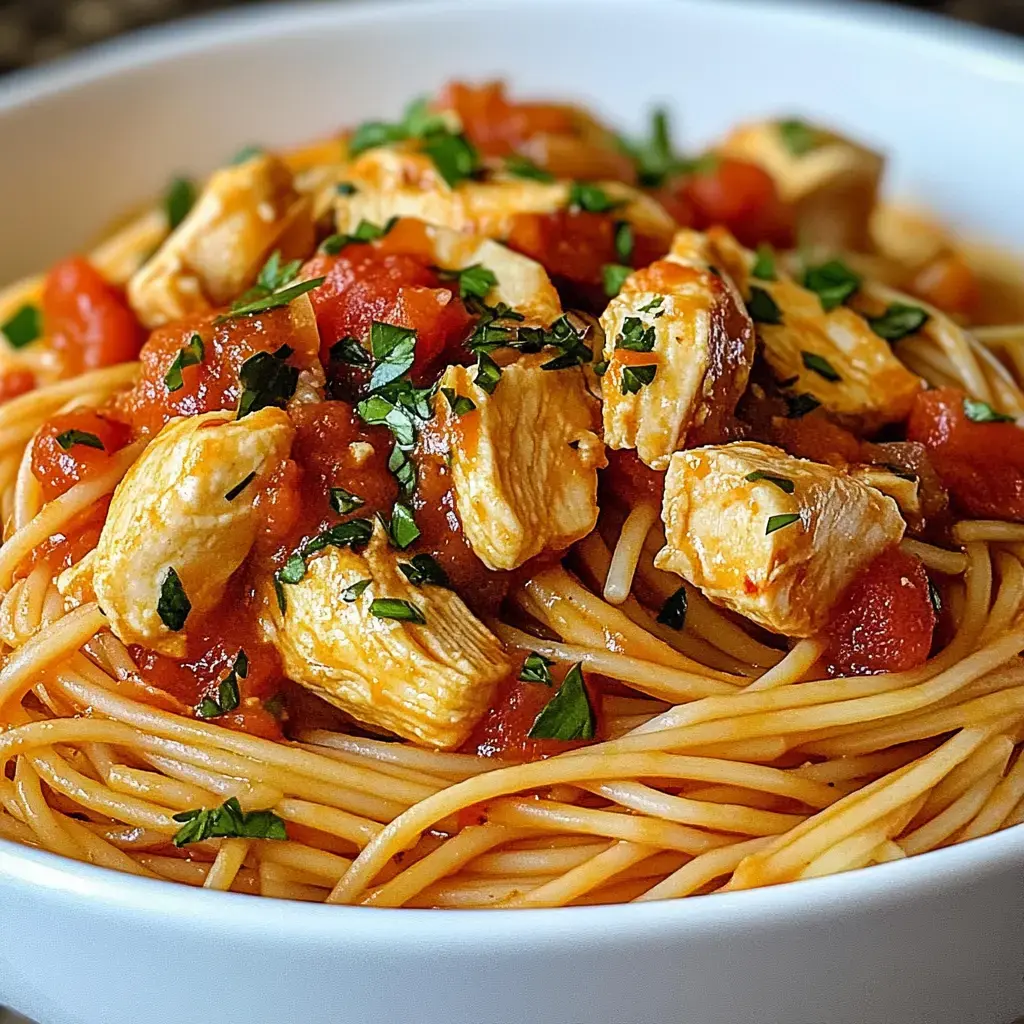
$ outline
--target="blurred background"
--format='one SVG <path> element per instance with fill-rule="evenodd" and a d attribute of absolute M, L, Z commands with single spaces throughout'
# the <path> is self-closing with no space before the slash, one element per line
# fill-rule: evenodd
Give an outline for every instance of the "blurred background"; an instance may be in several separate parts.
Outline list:
<path fill-rule="evenodd" d="M 43 61 L 134 28 L 195 14 L 231 7 L 253 6 L 263 0 L 0 0 L 0 73 Z M 958 18 L 1024 34 L 1024 0 L 906 0 L 903 5 L 947 14 Z"/>

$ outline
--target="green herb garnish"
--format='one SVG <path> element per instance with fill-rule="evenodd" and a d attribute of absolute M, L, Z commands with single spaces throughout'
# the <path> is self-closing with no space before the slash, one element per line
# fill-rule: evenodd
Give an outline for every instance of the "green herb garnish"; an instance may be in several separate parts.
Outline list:
<path fill-rule="evenodd" d="M 761 471 L 755 471 L 745 476 L 745 480 L 749 482 L 765 481 L 774 485 L 787 494 L 792 494 L 795 490 L 795 484 L 791 479 Z"/>
<path fill-rule="evenodd" d="M 483 300 L 498 283 L 496 276 L 492 271 L 483 265 L 478 263 L 458 270 L 438 270 L 441 280 L 457 281 L 460 297 L 464 300 L 470 297 L 475 297 Z"/>
<path fill-rule="evenodd" d="M 465 396 L 458 395 L 454 389 L 445 387 L 440 389 L 447 401 L 453 415 L 457 417 L 461 416 L 476 409 L 475 403 L 469 398 Z"/>
<path fill-rule="evenodd" d="M 623 205 L 623 201 L 612 199 L 602 187 L 593 183 L 574 181 L 570 187 L 567 203 L 569 208 L 594 213 L 607 213 Z"/>
<path fill-rule="evenodd" d="M 329 351 L 329 357 L 332 362 L 339 362 L 363 368 L 369 368 L 373 362 L 372 357 L 357 339 L 351 336 L 346 336 L 333 344 Z"/>
<path fill-rule="evenodd" d="M 389 540 L 393 546 L 401 550 L 408 548 L 420 535 L 420 531 L 415 522 L 412 510 L 407 506 L 397 501 L 393 507 L 390 521 L 385 520 L 382 514 L 378 516 L 387 533 Z"/>
<path fill-rule="evenodd" d="M 509 175 L 525 179 L 549 183 L 555 181 L 554 176 L 524 156 L 513 154 L 505 159 L 504 168 Z"/>
<path fill-rule="evenodd" d="M 792 156 L 801 157 L 812 151 L 820 145 L 822 140 L 821 133 L 814 127 L 799 119 L 787 119 L 777 123 L 777 127 L 782 143 Z"/>
<path fill-rule="evenodd" d="M 184 626 L 191 609 L 191 603 L 188 598 L 180 578 L 173 567 L 169 567 L 162 582 L 157 607 L 157 612 L 163 624 L 170 630 L 176 632 L 180 631 Z"/>
<path fill-rule="evenodd" d="M 679 587 L 664 603 L 657 617 L 658 622 L 675 630 L 680 630 L 684 628 L 688 605 L 688 596 L 685 588 Z"/>
<path fill-rule="evenodd" d="M 294 394 L 298 383 L 299 372 L 297 368 L 289 365 L 285 361 L 294 351 L 285 344 L 273 353 L 259 352 L 243 362 L 239 376 L 242 392 L 240 397 L 237 418 L 240 419 L 251 413 L 270 406 L 283 408 Z"/>
<path fill-rule="evenodd" d="M 625 395 L 638 393 L 642 388 L 651 384 L 655 378 L 657 371 L 657 365 L 644 365 L 636 366 L 626 365 L 622 367 L 621 388 L 621 393 Z"/>
<path fill-rule="evenodd" d="M 226 501 L 231 502 L 242 493 L 257 476 L 256 471 L 251 472 L 237 484 L 228 491 L 224 496 Z"/>
<path fill-rule="evenodd" d="M 1015 423 L 1017 418 L 997 412 L 989 403 L 969 398 L 965 398 L 963 402 L 964 411 L 968 419 L 976 423 Z"/>
<path fill-rule="evenodd" d="M 818 295 L 823 310 L 829 312 L 844 304 L 857 292 L 863 280 L 840 260 L 834 259 L 820 265 L 807 268 L 804 277 L 804 286 Z"/>
<path fill-rule="evenodd" d="M 346 515 L 363 506 L 365 502 L 363 498 L 341 487 L 331 487 L 329 493 L 329 501 L 331 508 L 340 515 Z"/>
<path fill-rule="evenodd" d="M 168 227 L 172 231 L 180 225 L 190 212 L 197 198 L 197 191 L 194 181 L 184 177 L 176 177 L 171 181 L 164 195 L 164 206 Z"/>
<path fill-rule="evenodd" d="M 238 681 L 247 677 L 249 668 L 248 659 L 244 650 L 239 650 L 232 666 L 225 678 L 219 683 L 217 699 L 208 696 L 204 697 L 197 712 L 200 718 L 212 718 L 237 709 L 240 703 L 240 697 Z"/>
<path fill-rule="evenodd" d="M 376 390 L 404 375 L 414 363 L 417 334 L 415 330 L 374 320 L 371 326 L 370 339 L 371 352 L 375 360 L 375 364 L 370 383 L 371 388 Z"/>
<path fill-rule="evenodd" d="M 383 226 L 379 226 L 364 219 L 360 221 L 354 232 L 350 234 L 338 233 L 328 236 L 321 244 L 319 248 L 322 253 L 329 255 L 336 255 L 349 244 L 361 244 L 376 241 L 386 236 L 398 221 L 398 217 L 393 215 Z"/>
<path fill-rule="evenodd" d="M 423 625 L 427 622 L 421 610 L 410 602 L 405 600 L 388 598 L 378 598 L 371 601 L 370 612 L 374 617 L 409 622 L 414 624 Z"/>
<path fill-rule="evenodd" d="M 633 273 L 633 267 L 616 263 L 602 265 L 602 276 L 604 292 L 609 298 L 613 298 L 619 294 L 626 280 Z"/>
<path fill-rule="evenodd" d="M 96 434 L 76 429 L 70 429 L 55 436 L 56 441 L 61 448 L 66 451 L 77 445 L 105 451 L 104 443 Z"/>
<path fill-rule="evenodd" d="M 173 845 L 180 847 L 212 838 L 241 838 L 286 841 L 288 837 L 284 821 L 269 809 L 244 812 L 237 798 L 232 797 L 218 808 L 191 810 L 172 815 L 175 821 L 185 823 L 173 838 Z"/>
<path fill-rule="evenodd" d="M 40 309 L 36 305 L 24 304 L 11 317 L 0 326 L 0 330 L 4 335 L 8 343 L 12 348 L 19 349 L 38 339 L 42 333 L 42 317 Z"/>
<path fill-rule="evenodd" d="M 771 515 L 767 521 L 765 533 L 766 536 L 795 523 L 802 519 L 801 514 L 797 513 Z"/>
<path fill-rule="evenodd" d="M 182 368 L 201 364 L 205 353 L 203 340 L 198 333 L 193 333 L 187 346 L 180 348 L 164 377 L 164 382 L 168 392 L 175 392 L 183 387 Z"/>
<path fill-rule="evenodd" d="M 531 652 L 527 657 L 518 676 L 520 681 L 542 684 L 549 687 L 553 686 L 553 681 L 550 671 L 550 667 L 555 662 L 535 652 Z"/>
<path fill-rule="evenodd" d="M 343 589 L 340 596 L 345 603 L 354 603 L 372 583 L 372 579 L 363 579 L 352 584 Z"/>
<path fill-rule="evenodd" d="M 596 717 L 584 681 L 580 664 L 576 664 L 567 673 L 563 682 L 553 697 L 538 715 L 527 736 L 532 739 L 551 739 L 567 741 L 593 739 L 596 731 Z"/>
<path fill-rule="evenodd" d="M 770 293 L 764 289 L 753 285 L 750 289 L 750 297 L 746 304 L 749 315 L 754 322 L 769 325 L 778 325 L 782 323 L 783 319 L 781 310 Z"/>
<path fill-rule="evenodd" d="M 817 374 L 826 380 L 833 382 L 837 382 L 842 379 L 840 375 L 826 358 L 818 354 L 806 351 L 801 352 L 803 366 L 807 369 Z"/>
<path fill-rule="evenodd" d="M 929 315 L 923 308 L 901 303 L 893 303 L 880 317 L 868 318 L 869 325 L 877 335 L 890 342 L 895 342 L 922 329 L 929 319 Z"/>
<path fill-rule="evenodd" d="M 482 390 L 489 394 L 493 394 L 502 375 L 501 367 L 485 352 L 481 351 L 477 353 L 476 372 L 473 383 Z"/>
<path fill-rule="evenodd" d="M 750 271 L 751 276 L 762 280 L 773 281 L 777 279 L 775 254 L 773 249 L 768 243 L 762 243 L 758 248 L 755 262 Z"/>
<path fill-rule="evenodd" d="M 417 586 L 431 585 L 449 588 L 450 582 L 446 573 L 436 560 L 430 554 L 422 553 L 414 556 L 409 563 L 399 562 L 398 567 L 412 585 Z"/>
<path fill-rule="evenodd" d="M 656 342 L 656 328 L 652 325 L 648 325 L 638 317 L 626 317 L 623 322 L 622 329 L 615 342 L 615 348 L 625 350 L 640 352 L 652 352 Z"/>

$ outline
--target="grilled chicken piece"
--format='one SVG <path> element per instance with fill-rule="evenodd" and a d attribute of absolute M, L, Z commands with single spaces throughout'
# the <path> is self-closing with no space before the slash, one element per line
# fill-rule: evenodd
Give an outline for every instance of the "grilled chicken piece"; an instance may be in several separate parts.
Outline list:
<path fill-rule="evenodd" d="M 591 532 L 597 521 L 597 470 L 606 464 L 604 445 L 595 432 L 599 426 L 598 403 L 588 390 L 585 372 L 579 365 L 555 371 L 541 368 L 555 356 L 547 352 L 524 357 L 505 368 L 492 395 L 474 383 L 475 371 L 472 367 L 450 366 L 441 381 L 441 395 L 449 388 L 454 399 L 468 398 L 476 407 L 457 416 L 449 401 L 439 398 L 435 407 L 449 441 L 453 487 L 463 530 L 476 555 L 492 570 L 511 570 L 544 551 L 561 551 Z"/>
<path fill-rule="evenodd" d="M 757 164 L 771 175 L 782 199 L 794 205 L 797 217 L 796 230 L 802 245 L 837 250 L 867 251 L 870 247 L 869 218 L 876 204 L 884 163 L 884 156 L 833 132 L 797 121 L 769 121 L 738 127 L 715 151 Z"/>
<path fill-rule="evenodd" d="M 297 584 L 282 584 L 284 611 L 269 584 L 265 592 L 266 624 L 289 677 L 362 722 L 433 748 L 459 747 L 491 702 L 497 682 L 512 670 L 499 640 L 478 621 L 453 591 L 437 585 L 413 586 L 400 569 L 402 557 L 391 550 L 379 525 L 363 551 L 332 547 L 308 560 L 304 577 Z M 381 617 L 382 610 L 405 617 Z"/>
<path fill-rule="evenodd" d="M 654 560 L 657 567 L 680 575 L 716 602 L 775 632 L 798 637 L 814 636 L 827 624 L 833 604 L 857 574 L 881 552 L 899 542 L 906 528 L 895 502 L 881 492 L 829 466 L 793 458 L 780 449 L 756 443 L 743 442 L 679 452 L 673 455 L 667 471 L 663 511 L 667 543 Z"/>
<path fill-rule="evenodd" d="M 96 549 L 59 577 L 58 586 L 64 595 L 78 601 L 94 595 L 107 615 L 112 630 L 124 643 L 136 643 L 176 658 L 185 656 L 188 621 L 199 621 L 217 606 L 229 578 L 248 555 L 264 516 L 253 503 L 262 482 L 289 454 L 294 431 L 285 411 L 267 407 L 237 421 L 230 413 L 216 412 L 172 421 L 155 437 L 116 489 Z M 170 569 L 180 582 L 180 590 L 191 607 L 184 622 L 176 625 L 173 605 L 181 600 Z"/>
<path fill-rule="evenodd" d="M 144 325 L 150 328 L 233 301 L 256 280 L 259 271 L 272 251 L 279 248 L 284 259 L 307 256 L 315 243 L 309 201 L 299 196 L 292 183 L 292 174 L 282 162 L 271 155 L 259 155 L 241 164 L 220 169 L 211 178 L 190 212 L 128 284 L 128 300 Z"/>
<path fill-rule="evenodd" d="M 886 424 L 904 420 L 924 383 L 896 358 L 889 343 L 873 331 L 866 319 L 844 304 L 826 312 L 819 295 L 798 284 L 776 264 L 773 280 L 754 278 L 755 257 L 723 229 L 713 228 L 707 233 L 717 265 L 727 271 L 744 294 L 764 347 L 764 355 L 776 378 L 794 393 L 809 394 L 837 420 L 857 433 L 872 433 Z"/>
<path fill-rule="evenodd" d="M 568 180 L 548 183 L 513 177 L 493 177 L 487 181 L 465 180 L 452 189 L 441 177 L 430 158 L 408 142 L 396 145 L 371 149 L 357 157 L 349 167 L 345 179 L 355 190 L 336 198 L 336 225 L 339 232 L 352 233 L 362 220 L 381 226 L 394 216 L 417 218 L 426 222 L 492 238 L 506 238 L 518 213 L 551 213 L 568 206 L 571 184 Z M 636 189 L 619 182 L 601 182 L 601 189 L 612 199 L 624 203 L 615 212 L 616 217 L 628 221 L 639 233 L 659 237 L 670 237 L 676 225 L 659 203 Z"/>
<path fill-rule="evenodd" d="M 668 256 L 629 276 L 600 319 L 605 333 L 604 357 L 609 366 L 602 379 L 605 441 L 613 448 L 635 448 L 642 462 L 656 469 L 664 469 L 672 453 L 682 447 L 720 442 L 747 384 L 755 350 L 754 329 L 737 290 L 726 274 L 712 271 L 713 258 L 705 236 L 688 230 L 677 233 Z"/>

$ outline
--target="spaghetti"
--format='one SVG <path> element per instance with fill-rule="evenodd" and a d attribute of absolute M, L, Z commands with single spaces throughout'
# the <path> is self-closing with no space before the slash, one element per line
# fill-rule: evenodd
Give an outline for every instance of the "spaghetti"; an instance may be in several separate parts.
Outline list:
<path fill-rule="evenodd" d="M 625 144 L 575 107 L 510 102 L 499 85 L 455 85 L 394 124 L 374 124 L 290 155 L 251 153 L 117 231 L 98 248 L 1 294 L 0 411 L 0 838 L 142 877 L 276 898 L 382 907 L 523 908 L 657 900 L 772 885 L 888 863 L 1018 825 L 1024 818 L 1024 325 L 998 321 L 1024 311 L 1018 267 L 876 197 L 881 161 L 855 143 L 797 121 L 745 126 L 697 161 L 675 155 L 659 118 L 652 140 Z M 819 149 L 859 180 L 874 209 L 869 237 L 844 205 L 863 197 L 796 172 Z M 797 233 L 819 249 L 791 252 Z"/>

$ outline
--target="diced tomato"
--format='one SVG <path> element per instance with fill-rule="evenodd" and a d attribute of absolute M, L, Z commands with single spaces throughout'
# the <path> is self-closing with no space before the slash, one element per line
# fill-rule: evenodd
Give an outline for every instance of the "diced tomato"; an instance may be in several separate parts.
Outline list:
<path fill-rule="evenodd" d="M 932 646 L 936 617 L 929 593 L 929 582 L 921 561 L 893 547 L 879 556 L 856 578 L 834 609 L 829 628 L 828 670 L 831 676 L 862 675 L 904 671 L 918 667 L 926 661 Z"/>
<path fill-rule="evenodd" d="M 280 738 L 281 734 L 275 718 L 262 708 L 262 702 L 277 692 L 284 677 L 277 650 L 260 636 L 256 615 L 239 581 L 233 579 L 220 606 L 193 627 L 190 622 L 187 656 L 179 661 L 135 645 L 129 648 L 145 682 L 171 695 L 187 706 L 198 709 L 204 697 L 219 699 L 219 684 L 231 671 L 240 650 L 244 650 L 248 661 L 248 675 L 237 679 L 240 701 L 238 707 L 213 719 L 218 724 L 272 738 Z"/>
<path fill-rule="evenodd" d="M 36 377 L 30 370 L 16 369 L 0 375 L 0 404 L 33 390 L 36 386 Z"/>
<path fill-rule="evenodd" d="M 501 683 L 493 706 L 478 724 L 462 749 L 480 756 L 493 757 L 518 761 L 533 761 L 596 742 L 603 734 L 601 722 L 601 697 L 590 680 L 584 677 L 591 702 L 598 719 L 597 736 L 591 741 L 531 740 L 528 735 L 537 717 L 554 695 L 566 673 L 568 666 L 553 666 L 551 670 L 555 686 L 549 687 L 541 683 L 524 682 L 512 676 Z"/>
<path fill-rule="evenodd" d="M 834 423 L 820 409 L 801 417 L 792 419 L 780 417 L 773 417 L 770 428 L 773 442 L 795 456 L 823 463 L 840 466 L 869 460 L 862 458 L 862 442 L 850 432 Z"/>
<path fill-rule="evenodd" d="M 111 455 L 126 445 L 130 434 L 123 424 L 104 417 L 90 410 L 83 409 L 57 415 L 41 427 L 33 442 L 32 453 L 32 471 L 42 488 L 44 500 L 49 501 L 70 489 L 75 484 L 93 477 L 107 469 Z"/>
<path fill-rule="evenodd" d="M 966 415 L 963 392 L 954 388 L 942 388 L 920 393 L 916 398 L 907 427 L 907 439 L 921 443 L 929 450 L 933 464 L 954 502 L 962 512 L 975 517 L 1024 521 L 1024 432 L 1011 422 L 974 422 Z"/>
<path fill-rule="evenodd" d="M 938 258 L 921 269 L 908 287 L 912 293 L 951 315 L 969 316 L 977 307 L 981 296 L 979 281 L 969 264 L 960 255 L 950 254 Z"/>
<path fill-rule="evenodd" d="M 564 209 L 548 214 L 520 214 L 515 216 L 507 242 L 509 246 L 541 263 L 552 277 L 589 290 L 587 297 L 602 309 L 607 301 L 602 288 L 603 268 L 606 264 L 622 262 L 615 248 L 616 218 L 614 211 L 604 214 Z M 646 266 L 666 253 L 670 240 L 650 237 L 637 233 L 630 265 L 638 267 Z"/>
<path fill-rule="evenodd" d="M 241 390 L 239 375 L 243 362 L 258 352 L 275 352 L 286 344 L 295 350 L 291 363 L 303 357 L 311 362 L 316 353 L 306 351 L 308 344 L 307 334 L 316 334 L 311 323 L 307 333 L 297 327 L 286 307 L 255 316 L 232 319 L 215 325 L 215 314 L 206 314 L 181 320 L 153 332 L 140 352 L 141 374 L 136 386 L 118 401 L 118 411 L 132 426 L 136 433 L 150 434 L 158 432 L 173 416 L 188 416 L 237 407 Z M 189 347 L 193 335 L 199 335 L 204 346 L 200 363 L 184 366 L 181 371 L 182 386 L 172 391 L 164 379 L 181 351 Z"/>
<path fill-rule="evenodd" d="M 706 170 L 698 170 L 668 187 L 658 197 L 682 225 L 702 230 L 718 224 L 728 228 L 742 244 L 752 247 L 764 242 L 780 247 L 790 247 L 794 240 L 794 214 L 792 208 L 782 201 L 770 175 L 757 165 L 731 158 L 717 158 L 712 161 Z"/>
<path fill-rule="evenodd" d="M 321 338 L 321 360 L 335 375 L 340 368 L 330 366 L 330 348 L 341 339 L 349 336 L 365 343 L 374 320 L 404 327 L 417 331 L 415 359 L 411 373 L 417 380 L 430 369 L 445 350 L 458 344 L 468 333 L 473 320 L 464 304 L 421 255 L 397 252 L 369 244 L 352 244 L 336 255 L 319 254 L 304 265 L 302 277 L 326 277 L 324 284 L 310 293 Z M 349 373 L 346 394 L 357 393 L 366 375 Z"/>
<path fill-rule="evenodd" d="M 59 532 L 52 535 L 35 547 L 19 565 L 15 573 L 16 577 L 27 576 L 37 564 L 45 560 L 55 573 L 76 563 L 97 545 L 106 518 L 110 500 L 108 496 L 71 519 Z"/>
<path fill-rule="evenodd" d="M 665 473 L 654 470 L 644 464 L 633 449 L 625 449 L 617 450 L 608 449 L 608 467 L 601 473 L 600 480 L 602 493 L 619 502 L 631 506 L 643 501 L 656 503 L 660 509 L 664 491 Z"/>
<path fill-rule="evenodd" d="M 493 81 L 474 86 L 454 80 L 445 87 L 436 104 L 438 109 L 455 111 L 469 140 L 483 153 L 490 156 L 505 156 L 513 152 L 532 136 L 540 134 L 571 134 L 575 127 L 571 108 L 550 104 L 526 103 L 513 103 L 506 97 L 504 82 Z"/>
<path fill-rule="evenodd" d="M 73 257 L 56 264 L 50 271 L 45 282 L 42 301 L 44 327 L 53 348 L 62 356 L 66 376 L 135 359 L 144 340 L 143 331 L 121 292 L 107 282 L 83 257 Z"/>

